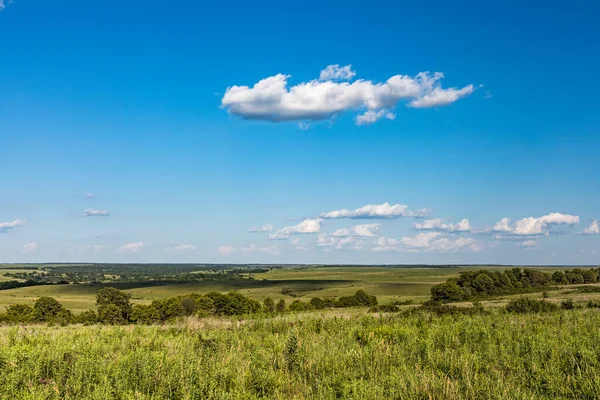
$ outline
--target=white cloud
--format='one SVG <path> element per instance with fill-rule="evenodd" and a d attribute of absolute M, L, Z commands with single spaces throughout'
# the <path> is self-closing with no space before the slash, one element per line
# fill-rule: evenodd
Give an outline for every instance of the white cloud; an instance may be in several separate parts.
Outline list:
<path fill-rule="evenodd" d="M 237 252 L 238 250 L 235 248 L 229 245 L 225 246 L 223 246 L 218 249 L 218 251 L 221 255 L 226 256 L 230 255 Z"/>
<path fill-rule="evenodd" d="M 39 247 L 37 243 L 35 242 L 31 242 L 26 244 L 21 247 L 21 252 L 25 254 L 26 254 L 30 253 L 34 251 Z"/>
<path fill-rule="evenodd" d="M 88 193 L 84 195 L 86 196 L 84 197 L 89 198 L 94 198 L 97 196 L 93 193 Z"/>
<path fill-rule="evenodd" d="M 27 223 L 27 220 L 16 219 L 16 220 L 10 222 L 6 222 L 0 223 L 0 233 L 6 233 L 11 230 L 24 225 Z"/>
<path fill-rule="evenodd" d="M 168 247 L 167 248 L 168 251 L 173 252 L 177 252 L 196 251 L 197 247 L 193 245 L 189 244 L 175 244 L 177 245 L 172 245 Z"/>
<path fill-rule="evenodd" d="M 292 239 L 291 243 L 297 250 L 301 250 L 304 251 L 309 250 L 309 247 L 304 243 L 303 243 L 299 237 L 294 237 L 296 238 Z"/>
<path fill-rule="evenodd" d="M 234 86 L 228 87 L 221 101 L 221 107 L 227 109 L 230 114 L 246 119 L 263 120 L 274 122 L 291 121 L 311 121 L 328 119 L 344 111 L 359 111 L 363 110 L 377 112 L 384 110 L 388 112 L 403 100 L 410 101 L 409 106 L 416 108 L 444 106 L 470 94 L 474 89 L 473 85 L 468 85 L 460 89 L 454 88 L 442 89 L 440 82 L 444 75 L 438 72 L 431 74 L 423 71 L 414 77 L 403 75 L 396 75 L 381 83 L 361 79 L 351 82 L 338 82 L 332 78 L 348 79 L 354 76 L 349 67 L 331 66 L 322 71 L 321 75 L 328 80 L 313 80 L 288 87 L 290 75 L 278 74 L 261 80 L 252 86 Z M 372 116 L 363 114 L 363 118 L 356 120 L 364 122 Z M 380 116 L 389 115 L 385 113 Z"/>
<path fill-rule="evenodd" d="M 351 69 L 351 65 L 349 65 L 342 67 L 338 64 L 330 65 L 320 72 L 319 81 L 338 80 L 351 80 L 357 73 Z"/>
<path fill-rule="evenodd" d="M 436 252 L 440 253 L 451 252 L 462 250 L 479 251 L 481 248 L 473 238 L 454 238 L 446 236 L 439 232 L 426 232 L 421 233 L 414 237 L 404 237 L 399 240 L 381 237 L 376 241 L 372 251 L 378 252 L 389 251 L 401 251 L 413 253 L 424 252 Z"/>
<path fill-rule="evenodd" d="M 417 223 L 413 224 L 413 227 L 418 230 L 427 230 L 448 232 L 452 233 L 465 232 L 470 232 L 472 229 L 470 223 L 468 219 L 462 219 L 459 223 L 455 224 L 449 223 L 444 223 L 442 219 L 436 218 L 426 220 L 421 223 Z"/>
<path fill-rule="evenodd" d="M 466 248 L 476 252 L 479 248 L 473 238 L 460 238 L 454 239 L 444 236 L 438 232 L 419 233 L 416 237 L 405 237 L 400 240 L 405 250 L 417 252 L 451 252 Z"/>
<path fill-rule="evenodd" d="M 522 247 L 526 250 L 532 250 L 537 249 L 540 247 L 537 241 L 535 240 L 528 240 L 518 244 L 518 246 Z"/>
<path fill-rule="evenodd" d="M 82 246 L 78 246 L 71 248 L 72 253 L 73 252 L 88 253 L 90 252 L 97 253 L 101 252 L 104 248 L 104 246 L 102 245 L 84 245 Z"/>
<path fill-rule="evenodd" d="M 110 214 L 111 213 L 107 210 L 102 210 L 86 209 L 84 212 L 85 216 L 91 217 L 94 216 L 109 216 Z"/>
<path fill-rule="evenodd" d="M 119 249 L 119 252 L 123 254 L 134 254 L 139 252 L 146 246 L 148 246 L 143 242 L 133 242 L 131 243 L 122 245 Z"/>
<path fill-rule="evenodd" d="M 264 224 L 261 228 L 253 227 L 248 231 L 253 233 L 262 232 L 270 232 L 274 230 L 274 226 L 270 224 Z"/>
<path fill-rule="evenodd" d="M 243 253 L 247 253 L 258 252 L 270 255 L 278 255 L 282 252 L 281 251 L 278 247 L 274 246 L 259 247 L 254 244 L 251 244 L 247 246 L 242 246 L 240 250 Z"/>
<path fill-rule="evenodd" d="M 381 229 L 381 224 L 362 224 L 351 227 L 350 229 L 344 228 L 339 229 L 332 233 L 331 236 L 336 237 L 348 237 L 352 236 L 365 237 L 371 237 L 378 236 Z"/>
<path fill-rule="evenodd" d="M 553 227 L 561 225 L 573 225 L 581 222 L 578 216 L 556 213 L 552 213 L 539 217 L 530 217 L 521 219 L 512 224 L 510 218 L 504 218 L 497 222 L 495 226 L 489 231 L 494 233 L 498 233 L 502 235 L 523 236 L 536 236 L 547 235 L 551 233 Z"/>
<path fill-rule="evenodd" d="M 459 89 L 454 88 L 446 89 L 436 88 L 422 97 L 414 100 L 409 103 L 409 106 L 415 108 L 427 108 L 445 106 L 450 104 L 473 93 L 474 89 L 474 85 L 469 85 Z"/>
<path fill-rule="evenodd" d="M 387 202 L 380 205 L 367 205 L 353 210 L 343 209 L 326 212 L 321 214 L 320 217 L 326 219 L 346 218 L 357 219 L 389 219 L 405 217 L 424 217 L 428 215 L 430 211 L 429 209 L 425 209 L 414 211 L 409 210 L 408 206 L 400 204 L 391 205 Z"/>
<path fill-rule="evenodd" d="M 390 120 L 394 120 L 396 116 L 395 114 L 390 112 L 387 110 L 383 110 L 375 111 L 369 110 L 357 116 L 355 120 L 356 125 L 364 125 L 373 123 L 383 118 Z"/>
<path fill-rule="evenodd" d="M 600 225 L 599 220 L 594 220 L 589 227 L 588 227 L 580 234 L 589 235 L 600 234 Z"/>
<path fill-rule="evenodd" d="M 277 232 L 268 235 L 268 240 L 287 240 L 290 236 L 289 234 L 279 233 L 281 232 Z"/>
<path fill-rule="evenodd" d="M 360 250 L 363 248 L 364 242 L 355 237 L 337 237 L 329 236 L 324 234 L 320 234 L 317 239 L 316 246 L 322 247 L 339 250 L 341 249 L 354 250 Z"/>
<path fill-rule="evenodd" d="M 287 236 L 293 234 L 316 233 L 320 232 L 323 221 L 320 217 L 315 219 L 306 219 L 298 224 L 293 226 L 285 227 L 279 230 L 273 235 L 269 235 L 269 239 L 283 239 Z"/>

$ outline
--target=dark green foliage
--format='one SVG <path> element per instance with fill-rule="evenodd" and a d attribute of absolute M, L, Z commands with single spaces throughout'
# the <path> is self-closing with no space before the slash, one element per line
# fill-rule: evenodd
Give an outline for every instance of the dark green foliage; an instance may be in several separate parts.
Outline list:
<path fill-rule="evenodd" d="M 292 333 L 288 339 L 285 347 L 285 351 L 284 355 L 286 363 L 287 369 L 290 373 L 295 370 L 299 367 L 300 361 L 299 363 L 298 344 L 298 339 L 295 333 Z"/>
<path fill-rule="evenodd" d="M 523 314 L 528 313 L 533 313 L 550 312 L 558 310 L 559 308 L 556 304 L 552 303 L 542 300 L 538 300 L 526 297 L 523 297 L 512 301 L 508 303 L 506 307 L 506 311 L 513 313 Z"/>
<path fill-rule="evenodd" d="M 34 321 L 45 322 L 67 322 L 70 317 L 70 312 L 63 307 L 57 300 L 51 297 L 41 297 L 36 300 L 34 304 L 32 317 Z"/>
<path fill-rule="evenodd" d="M 301 302 L 300 300 L 294 300 L 288 307 L 290 311 L 305 311 L 314 310 L 314 306 L 312 304 L 308 303 Z"/>
<path fill-rule="evenodd" d="M 545 299 L 549 298 L 550 297 L 547 291 L 545 291 L 542 293 L 542 297 Z"/>
<path fill-rule="evenodd" d="M 368 312 L 373 313 L 391 313 L 398 312 L 400 311 L 399 307 L 393 304 L 386 304 L 384 305 L 379 305 L 373 306 L 369 308 Z"/>
<path fill-rule="evenodd" d="M 600 286 L 581 286 L 583 287 L 579 287 L 573 291 L 576 293 L 600 293 Z"/>
<path fill-rule="evenodd" d="M 331 308 L 335 307 L 335 300 L 331 298 L 325 298 L 315 297 L 310 300 L 310 304 L 316 309 L 320 309 Z"/>
<path fill-rule="evenodd" d="M 6 317 L 7 321 L 15 323 L 25 323 L 30 322 L 33 318 L 33 309 L 31 306 L 23 304 L 15 304 L 8 307 L 6 311 Z"/>
<path fill-rule="evenodd" d="M 268 297 L 264 299 L 263 304 L 266 311 L 266 312 L 271 313 L 275 312 L 275 304 L 274 300 L 270 297 Z"/>
<path fill-rule="evenodd" d="M 536 269 L 528 269 L 512 268 L 502 272 L 485 270 L 461 272 L 457 278 L 450 278 L 444 283 L 434 285 L 431 289 L 431 298 L 436 301 L 447 302 L 452 302 L 477 299 L 493 296 L 537 291 L 546 288 L 554 284 L 581 284 L 586 280 L 593 283 L 597 277 L 596 271 L 592 269 L 584 271 L 579 269 L 561 271 L 557 271 L 550 275 Z"/>
<path fill-rule="evenodd" d="M 600 308 L 600 300 L 590 300 L 587 304 L 587 308 Z"/>
<path fill-rule="evenodd" d="M 562 300 L 560 307 L 564 310 L 571 310 L 576 308 L 576 307 L 572 299 L 567 299 L 563 301 Z"/>
<path fill-rule="evenodd" d="M 352 307 L 369 306 L 373 306 L 378 304 L 377 298 L 373 295 L 369 295 L 362 290 L 358 290 L 353 296 L 347 296 L 341 297 L 334 303 L 335 307 Z"/>
<path fill-rule="evenodd" d="M 432 300 L 437 301 L 452 302 L 457 301 L 461 301 L 464 297 L 463 292 L 459 286 L 456 283 L 451 282 L 434 285 L 431 289 L 431 296 Z"/>
<path fill-rule="evenodd" d="M 282 313 L 280 312 L 284 312 L 286 308 L 286 303 L 284 299 L 281 299 L 277 302 L 276 307 L 276 311 Z"/>
<path fill-rule="evenodd" d="M 407 305 L 411 305 L 415 302 L 412 300 L 398 300 L 390 302 L 390 304 L 400 306 Z"/>
<path fill-rule="evenodd" d="M 584 283 L 595 283 L 597 280 L 597 275 L 595 271 L 591 270 L 587 270 L 583 272 Z"/>
<path fill-rule="evenodd" d="M 131 310 L 130 295 L 117 289 L 110 287 L 106 287 L 98 290 L 96 297 L 96 303 L 99 319 L 102 322 L 110 324 L 121 324 L 128 321 Z"/>
<path fill-rule="evenodd" d="M 130 318 L 131 322 L 141 324 L 156 324 L 162 322 L 162 317 L 160 311 L 151 305 L 134 305 L 131 314 Z"/>
<path fill-rule="evenodd" d="M 87 310 L 73 317 L 72 322 L 75 323 L 80 323 L 84 325 L 92 325 L 98 323 L 99 321 L 97 313 L 93 310 Z"/>

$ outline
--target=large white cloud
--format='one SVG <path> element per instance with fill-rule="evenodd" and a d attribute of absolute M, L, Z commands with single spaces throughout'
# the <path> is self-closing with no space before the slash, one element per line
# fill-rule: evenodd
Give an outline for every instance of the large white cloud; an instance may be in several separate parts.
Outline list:
<path fill-rule="evenodd" d="M 16 220 L 9 222 L 4 222 L 0 223 L 0 233 L 5 233 L 18 227 L 25 225 L 27 222 L 27 220 L 16 219 Z"/>
<path fill-rule="evenodd" d="M 87 209 L 84 211 L 84 215 L 89 217 L 98 216 L 109 216 L 110 214 L 109 210 L 99 210 L 91 209 Z"/>
<path fill-rule="evenodd" d="M 409 210 L 408 206 L 400 204 L 391 205 L 387 202 L 380 205 L 368 205 L 352 210 L 344 209 L 331 211 L 322 213 L 319 217 L 326 219 L 337 219 L 341 218 L 362 219 L 391 219 L 405 217 L 425 217 L 430 213 L 430 209 L 425 209 L 414 211 Z"/>
<path fill-rule="evenodd" d="M 422 72 L 413 77 L 405 75 L 396 75 L 383 82 L 378 83 L 361 79 L 351 82 L 340 82 L 339 79 L 351 79 L 354 75 L 349 66 L 331 65 L 321 72 L 321 80 L 313 80 L 288 87 L 290 75 L 278 74 L 261 80 L 252 86 L 232 86 L 227 89 L 221 101 L 222 105 L 231 114 L 245 119 L 264 120 L 273 122 L 290 121 L 323 120 L 345 111 L 358 111 L 363 110 L 377 112 L 387 110 L 376 119 L 374 114 L 364 114 L 356 122 L 360 124 L 375 120 L 390 115 L 389 110 L 393 109 L 401 100 L 407 100 L 410 107 L 418 108 L 444 106 L 470 94 L 474 91 L 474 85 L 468 85 L 460 89 L 455 88 L 443 89 L 440 82 L 444 75 L 438 72 L 433 74 Z"/>
<path fill-rule="evenodd" d="M 123 254 L 134 254 L 139 252 L 148 245 L 143 242 L 133 242 L 131 243 L 125 244 L 123 245 L 119 248 L 119 252 Z"/>
<path fill-rule="evenodd" d="M 429 219 L 422 222 L 413 224 L 413 227 L 418 230 L 427 230 L 447 232 L 455 233 L 462 232 L 470 232 L 472 229 L 470 223 L 468 219 L 463 219 L 456 224 L 449 223 L 445 223 L 442 219 L 435 218 L 433 219 Z"/>
<path fill-rule="evenodd" d="M 490 232 L 497 233 L 501 235 L 522 236 L 536 236 L 547 235 L 552 232 L 553 227 L 564 225 L 568 226 L 580 223 L 579 216 L 558 213 L 553 213 L 539 217 L 529 217 L 521 219 L 511 224 L 511 218 L 504 218 L 497 222 L 494 227 L 489 230 Z"/>
<path fill-rule="evenodd" d="M 600 225 L 599 220 L 594 220 L 589 227 L 588 227 L 582 232 L 581 233 L 585 235 L 591 235 L 600 234 Z"/>
<path fill-rule="evenodd" d="M 346 228 L 341 228 L 332 233 L 331 236 L 336 237 L 349 237 L 353 236 L 360 237 L 372 237 L 379 236 L 381 229 L 381 224 L 361 224 L 351 227 L 350 229 Z"/>

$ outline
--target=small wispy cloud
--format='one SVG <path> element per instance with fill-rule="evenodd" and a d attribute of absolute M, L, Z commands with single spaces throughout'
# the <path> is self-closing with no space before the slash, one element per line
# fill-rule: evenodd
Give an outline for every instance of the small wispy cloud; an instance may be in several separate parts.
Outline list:
<path fill-rule="evenodd" d="M 87 209 L 84 211 L 84 215 L 89 217 L 98 216 L 109 216 L 110 214 L 109 210 L 99 210 L 91 209 Z"/>
<path fill-rule="evenodd" d="M 257 227 L 253 227 L 248 231 L 252 233 L 265 232 L 270 232 L 274 230 L 275 229 L 273 225 L 269 224 L 264 224 L 263 226 L 258 228 Z"/>
<path fill-rule="evenodd" d="M 21 252 L 25 254 L 26 254 L 30 253 L 34 251 L 39 247 L 37 243 L 35 242 L 31 242 L 26 244 L 21 247 Z"/>
<path fill-rule="evenodd" d="M 134 254 L 139 252 L 148 245 L 143 242 L 133 242 L 131 243 L 125 244 L 123 245 L 119 248 L 119 252 L 123 254 Z"/>
<path fill-rule="evenodd" d="M 197 250 L 197 247 L 193 245 L 189 244 L 175 244 L 177 245 L 172 245 L 168 247 L 167 246 L 167 251 L 172 252 L 192 252 Z"/>
<path fill-rule="evenodd" d="M 83 196 L 86 198 L 94 198 L 97 196 L 93 193 L 87 193 Z"/>

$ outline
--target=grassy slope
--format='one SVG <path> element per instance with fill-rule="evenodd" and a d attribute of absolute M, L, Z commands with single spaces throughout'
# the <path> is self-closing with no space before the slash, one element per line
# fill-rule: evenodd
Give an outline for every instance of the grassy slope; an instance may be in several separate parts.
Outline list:
<path fill-rule="evenodd" d="M 239 323 L 229 320 L 190 320 L 179 326 L 77 327 L 0 327 L 0 399 L 47 399 L 70 398 L 101 399 L 193 399 L 336 399 L 425 399 L 430 398 L 533 399 L 600 398 L 600 341 L 596 338 L 600 327 L 600 314 L 595 310 L 574 310 L 541 315 L 516 316 L 495 312 L 490 315 L 433 317 L 425 314 L 408 317 L 368 317 L 351 313 L 342 318 L 327 318 L 327 314 L 313 313 Z"/>

